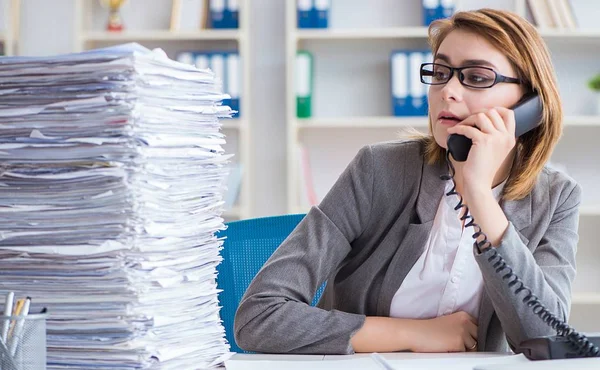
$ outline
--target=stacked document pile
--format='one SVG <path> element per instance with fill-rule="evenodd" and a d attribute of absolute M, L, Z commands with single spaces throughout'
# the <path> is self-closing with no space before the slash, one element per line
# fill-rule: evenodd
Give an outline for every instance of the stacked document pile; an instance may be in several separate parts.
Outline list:
<path fill-rule="evenodd" d="M 48 364 L 50 369 L 198 369 L 217 365 L 230 354 L 220 319 L 215 278 L 222 242 L 214 233 L 223 228 L 222 197 L 230 156 L 223 152 L 224 137 L 218 120 L 232 115 L 231 108 L 220 105 L 225 96 L 220 83 L 209 70 L 201 70 L 169 60 L 161 51 L 150 51 L 136 44 L 50 58 L 0 58 L 0 294 L 9 291 L 32 297 L 31 313 L 48 308 Z"/>

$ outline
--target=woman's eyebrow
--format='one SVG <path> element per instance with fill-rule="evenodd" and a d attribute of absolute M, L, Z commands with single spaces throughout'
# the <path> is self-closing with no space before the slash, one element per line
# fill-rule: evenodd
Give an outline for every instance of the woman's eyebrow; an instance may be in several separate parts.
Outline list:
<path fill-rule="evenodd" d="M 496 70 L 496 66 L 492 63 L 486 60 L 480 59 L 468 59 L 459 64 L 462 66 L 485 66 L 490 67 Z M 449 57 L 447 55 L 438 53 L 435 58 L 436 60 L 439 59 L 449 64 L 452 64 Z"/>

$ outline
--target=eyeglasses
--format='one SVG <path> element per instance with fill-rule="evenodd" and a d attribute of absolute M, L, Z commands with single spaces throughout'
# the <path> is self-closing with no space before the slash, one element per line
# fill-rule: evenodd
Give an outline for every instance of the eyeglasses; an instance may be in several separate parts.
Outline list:
<path fill-rule="evenodd" d="M 463 85 L 472 88 L 482 89 L 483 88 L 490 88 L 498 83 L 514 83 L 519 84 L 523 81 L 517 78 L 507 77 L 499 74 L 490 68 L 478 66 L 471 66 L 456 68 L 436 63 L 421 63 L 420 74 L 421 82 L 425 84 L 436 85 L 446 84 L 453 76 L 455 72 L 458 72 L 459 81 Z"/>

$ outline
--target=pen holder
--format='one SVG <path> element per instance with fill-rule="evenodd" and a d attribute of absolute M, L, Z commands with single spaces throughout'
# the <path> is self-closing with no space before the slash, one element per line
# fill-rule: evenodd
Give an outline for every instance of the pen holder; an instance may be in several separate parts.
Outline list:
<path fill-rule="evenodd" d="M 46 370 L 46 322 L 47 314 L 33 314 L 25 316 L 0 316 L 0 327 L 2 330 L 1 335 L 5 330 L 5 325 L 8 325 L 7 336 L 7 341 L 0 340 L 0 370 Z"/>

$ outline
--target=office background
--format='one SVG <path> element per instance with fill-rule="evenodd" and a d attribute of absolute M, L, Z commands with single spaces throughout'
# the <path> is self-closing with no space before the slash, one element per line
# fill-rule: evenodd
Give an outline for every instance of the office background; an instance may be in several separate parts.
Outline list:
<path fill-rule="evenodd" d="M 249 0 L 246 28 L 241 32 L 249 43 L 247 87 L 250 99 L 248 125 L 251 135 L 249 147 L 250 194 L 245 218 L 304 211 L 308 208 L 301 200 L 302 184 L 299 179 L 296 160 L 288 161 L 288 155 L 296 153 L 291 144 L 301 142 L 307 150 L 316 196 L 320 200 L 361 145 L 396 138 L 401 125 L 413 123 L 423 129 L 423 120 L 395 121 L 381 116 L 391 116 L 390 105 L 389 58 L 392 50 L 404 48 L 424 48 L 427 42 L 423 36 L 402 38 L 367 36 L 371 28 L 421 27 L 421 1 L 377 0 L 333 0 L 328 28 L 345 32 L 346 36 L 322 37 L 294 32 L 295 26 L 285 22 L 295 10 L 294 0 Z M 579 181 L 585 191 L 580 228 L 581 238 L 578 257 L 579 273 L 575 286 L 575 298 L 572 319 L 586 325 L 586 330 L 600 330 L 599 321 L 591 316 L 600 309 L 600 250 L 596 244 L 600 237 L 600 193 L 597 186 L 600 181 L 597 160 L 599 154 L 600 117 L 596 115 L 599 97 L 587 87 L 587 81 L 600 70 L 597 59 L 600 55 L 600 29 L 583 28 L 573 32 L 544 31 L 544 35 L 551 51 L 565 108 L 566 124 L 564 136 L 553 158 L 553 164 L 564 169 Z M 98 2 L 94 0 L 21 0 L 17 52 L 23 55 L 47 55 L 72 52 L 76 44 L 77 1 Z M 315 62 L 312 119 L 303 123 L 294 121 L 295 110 L 289 105 L 294 92 L 290 88 L 290 50 L 310 50 Z M 134 29 L 167 28 L 171 10 L 171 0 L 142 0 L 129 0 L 123 9 L 125 28 Z M 460 0 L 459 9 L 487 7 L 514 10 L 524 1 L 504 0 Z M 221 45 L 213 41 L 149 41 L 150 46 L 163 45 L 172 55 L 177 49 L 202 48 Z M 96 6 L 92 28 L 101 30 L 106 19 L 106 11 Z M 589 6 L 590 10 L 579 14 L 597 15 L 599 5 L 585 0 L 570 0 L 580 6 Z M 237 133 L 232 129 L 230 151 L 238 152 Z M 1 28 L 6 29 L 8 20 L 3 16 Z M 4 10 L 12 0 L 2 0 Z M 584 20 L 584 24 L 593 24 L 593 19 Z M 289 180 L 296 184 L 288 187 Z M 288 127 L 294 136 L 290 138 Z"/>

